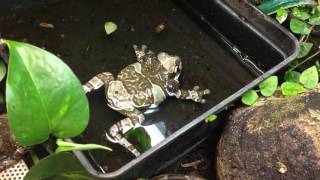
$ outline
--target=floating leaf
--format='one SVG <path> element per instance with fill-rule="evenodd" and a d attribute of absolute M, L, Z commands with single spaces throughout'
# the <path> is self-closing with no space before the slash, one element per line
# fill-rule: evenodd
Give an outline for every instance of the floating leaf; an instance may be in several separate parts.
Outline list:
<path fill-rule="evenodd" d="M 300 84 L 301 82 L 304 86 L 305 87 L 309 89 L 313 89 L 313 88 L 317 87 L 317 85 L 319 81 L 319 77 L 318 72 L 316 66 L 313 66 L 309 68 L 302 72 L 301 76 L 300 77 Z"/>
<path fill-rule="evenodd" d="M 292 14 L 296 17 L 302 20 L 304 20 L 308 19 L 311 15 L 309 14 L 309 10 L 308 8 L 294 7 L 292 10 Z"/>
<path fill-rule="evenodd" d="M 4 78 L 6 74 L 7 70 L 7 69 L 3 61 L 0 61 L 0 80 L 1 82 Z"/>
<path fill-rule="evenodd" d="M 300 81 L 300 79 L 301 73 L 300 73 L 296 71 L 288 71 L 287 73 L 286 71 L 284 78 L 286 82 L 290 82 L 299 83 Z"/>
<path fill-rule="evenodd" d="M 294 18 L 292 19 L 291 19 L 290 23 L 290 27 L 291 31 L 297 34 L 301 34 L 306 35 L 310 33 L 311 31 L 311 26 L 304 22 L 300 20 Z"/>
<path fill-rule="evenodd" d="M 30 169 L 30 170 L 24 178 L 24 180 L 36 180 L 47 179 L 72 180 L 70 179 L 79 180 L 93 180 L 93 178 L 91 177 L 80 163 L 79 161 L 73 154 L 64 152 L 64 153 L 53 154 L 41 160 Z"/>
<path fill-rule="evenodd" d="M 256 91 L 252 90 L 247 91 L 244 95 L 243 95 L 241 100 L 243 104 L 250 106 L 256 103 L 256 102 L 258 98 L 258 93 L 257 95 Z"/>
<path fill-rule="evenodd" d="M 217 119 L 217 116 L 214 114 L 212 114 L 208 116 L 205 120 L 206 123 L 213 122 Z"/>
<path fill-rule="evenodd" d="M 313 43 L 306 42 L 302 42 L 301 44 L 300 42 L 300 50 L 298 55 L 297 58 L 302 58 L 308 55 L 310 51 L 313 46 Z"/>
<path fill-rule="evenodd" d="M 137 127 L 139 128 L 133 128 L 128 131 L 124 134 L 124 136 L 129 142 L 133 142 L 134 146 L 135 144 L 137 149 L 139 152 L 144 152 L 149 149 L 151 148 L 151 139 L 149 135 L 146 130 L 142 127 Z"/>
<path fill-rule="evenodd" d="M 281 24 L 287 19 L 288 15 L 288 11 L 285 9 L 280 9 L 276 11 L 276 20 Z"/>
<path fill-rule="evenodd" d="M 81 144 L 69 142 L 66 142 L 61 139 L 57 139 L 56 143 L 58 147 L 57 148 L 55 152 L 58 153 L 68 151 L 88 150 L 99 149 L 108 151 L 112 151 L 112 149 L 108 147 L 96 144 Z"/>
<path fill-rule="evenodd" d="M 290 82 L 284 82 L 281 86 L 282 94 L 286 96 L 296 95 L 297 94 L 305 92 L 305 88 L 299 84 L 298 83 Z"/>
<path fill-rule="evenodd" d="M 272 96 L 276 90 L 278 85 L 278 77 L 276 76 L 271 76 L 265 80 L 261 83 L 259 85 L 260 90 L 262 95 L 268 97 L 268 96 Z"/>
<path fill-rule="evenodd" d="M 113 32 L 117 30 L 117 25 L 115 23 L 111 22 L 105 22 L 105 23 L 104 27 L 107 34 L 108 35 L 112 34 Z"/>
<path fill-rule="evenodd" d="M 79 135 L 87 126 L 89 117 L 89 111 L 88 102 L 80 82 L 72 71 L 59 58 L 44 50 L 28 44 L 11 41 L 6 41 L 9 49 L 9 64 L 6 88 L 6 96 L 9 121 L 10 128 L 16 138 L 18 143 L 25 146 L 29 146 L 41 143 L 47 140 L 50 134 L 60 138 L 65 138 Z"/>

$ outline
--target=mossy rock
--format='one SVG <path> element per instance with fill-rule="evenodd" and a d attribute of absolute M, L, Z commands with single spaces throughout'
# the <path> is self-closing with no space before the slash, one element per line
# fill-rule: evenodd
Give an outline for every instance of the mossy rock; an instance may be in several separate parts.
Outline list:
<path fill-rule="evenodd" d="M 0 114 L 0 172 L 9 167 L 17 163 L 22 157 L 23 152 L 24 154 L 24 148 L 18 145 L 17 144 L 13 136 L 11 135 L 8 124 L 8 119 L 6 114 L 2 114 L 1 116 Z"/>
<path fill-rule="evenodd" d="M 302 94 L 296 96 L 284 97 L 277 93 L 277 95 L 269 98 L 261 98 L 254 106 L 248 107 L 242 107 L 235 110 L 230 117 L 221 138 L 218 147 L 217 162 L 217 174 L 221 180 L 238 179 L 243 179 L 248 180 L 255 179 L 259 180 L 268 179 L 292 179 L 296 180 L 303 179 L 320 179 L 320 89 L 318 89 Z"/>

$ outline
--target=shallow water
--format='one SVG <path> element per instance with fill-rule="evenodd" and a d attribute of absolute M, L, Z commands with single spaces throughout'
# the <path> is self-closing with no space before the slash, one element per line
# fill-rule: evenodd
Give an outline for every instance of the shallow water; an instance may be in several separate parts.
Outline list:
<path fill-rule="evenodd" d="M 164 51 L 174 55 L 178 55 L 182 58 L 183 66 L 183 72 L 180 79 L 183 88 L 191 88 L 196 85 L 210 89 L 211 93 L 207 98 L 207 104 L 198 104 L 193 102 L 177 100 L 173 98 L 169 98 L 161 104 L 157 112 L 147 115 L 144 125 L 148 126 L 154 134 L 153 140 L 157 140 L 155 144 L 171 134 L 230 95 L 234 93 L 242 87 L 253 80 L 256 76 L 246 69 L 226 46 L 216 38 L 214 33 L 205 32 L 196 22 L 192 21 L 188 15 L 172 1 L 148 0 L 96 0 L 92 1 L 82 0 L 76 0 L 26 1 L 17 0 L 8 2 L 6 1 L 0 2 L 1 7 L 8 7 L 0 13 L 0 33 L 3 38 L 21 41 L 25 41 L 46 49 L 61 57 L 73 70 L 83 83 L 100 72 L 108 71 L 115 74 L 127 65 L 136 61 L 132 46 L 134 44 L 146 44 L 155 52 Z M 113 124 L 124 117 L 109 108 L 106 103 L 103 88 L 88 95 L 91 115 L 90 123 L 86 131 L 76 140 L 83 143 L 96 143 L 113 147 L 114 152 L 92 151 L 91 156 L 107 171 L 115 170 L 134 158 L 118 145 L 107 142 L 104 133 Z M 118 26 L 118 30 L 108 37 L 104 30 L 104 21 L 114 21 Z M 164 20 L 167 26 L 163 32 L 157 33 L 154 28 Z M 43 28 L 38 25 L 43 22 L 53 24 L 55 28 Z"/>

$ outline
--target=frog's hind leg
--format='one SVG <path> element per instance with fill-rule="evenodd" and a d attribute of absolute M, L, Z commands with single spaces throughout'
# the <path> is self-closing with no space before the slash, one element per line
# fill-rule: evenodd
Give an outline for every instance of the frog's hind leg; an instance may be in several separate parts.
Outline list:
<path fill-rule="evenodd" d="M 134 108 L 133 110 L 119 110 L 119 112 L 128 117 L 120 121 L 115 124 L 110 128 L 109 132 L 112 137 L 112 138 L 108 136 L 106 132 L 106 136 L 110 142 L 118 143 L 123 146 L 133 154 L 137 157 L 140 155 L 140 152 L 126 139 L 123 136 L 124 133 L 133 128 L 139 127 L 144 119 L 145 119 L 143 114 L 137 109 Z"/>

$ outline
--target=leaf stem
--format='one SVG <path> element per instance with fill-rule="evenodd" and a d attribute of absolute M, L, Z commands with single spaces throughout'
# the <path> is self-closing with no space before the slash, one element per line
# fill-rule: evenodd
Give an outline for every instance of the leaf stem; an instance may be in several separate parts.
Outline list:
<path fill-rule="evenodd" d="M 34 165 L 38 163 L 39 162 L 39 158 L 36 154 L 32 148 L 30 151 L 30 155 Z"/>
<path fill-rule="evenodd" d="M 307 58 L 296 65 L 288 70 L 288 71 L 292 71 L 301 65 L 310 60 L 319 54 L 320 54 L 320 50 L 319 50 Z"/>
<path fill-rule="evenodd" d="M 305 42 L 305 39 L 306 35 L 301 35 L 299 41 L 299 43 Z M 310 34 L 309 32 L 308 36 Z"/>

